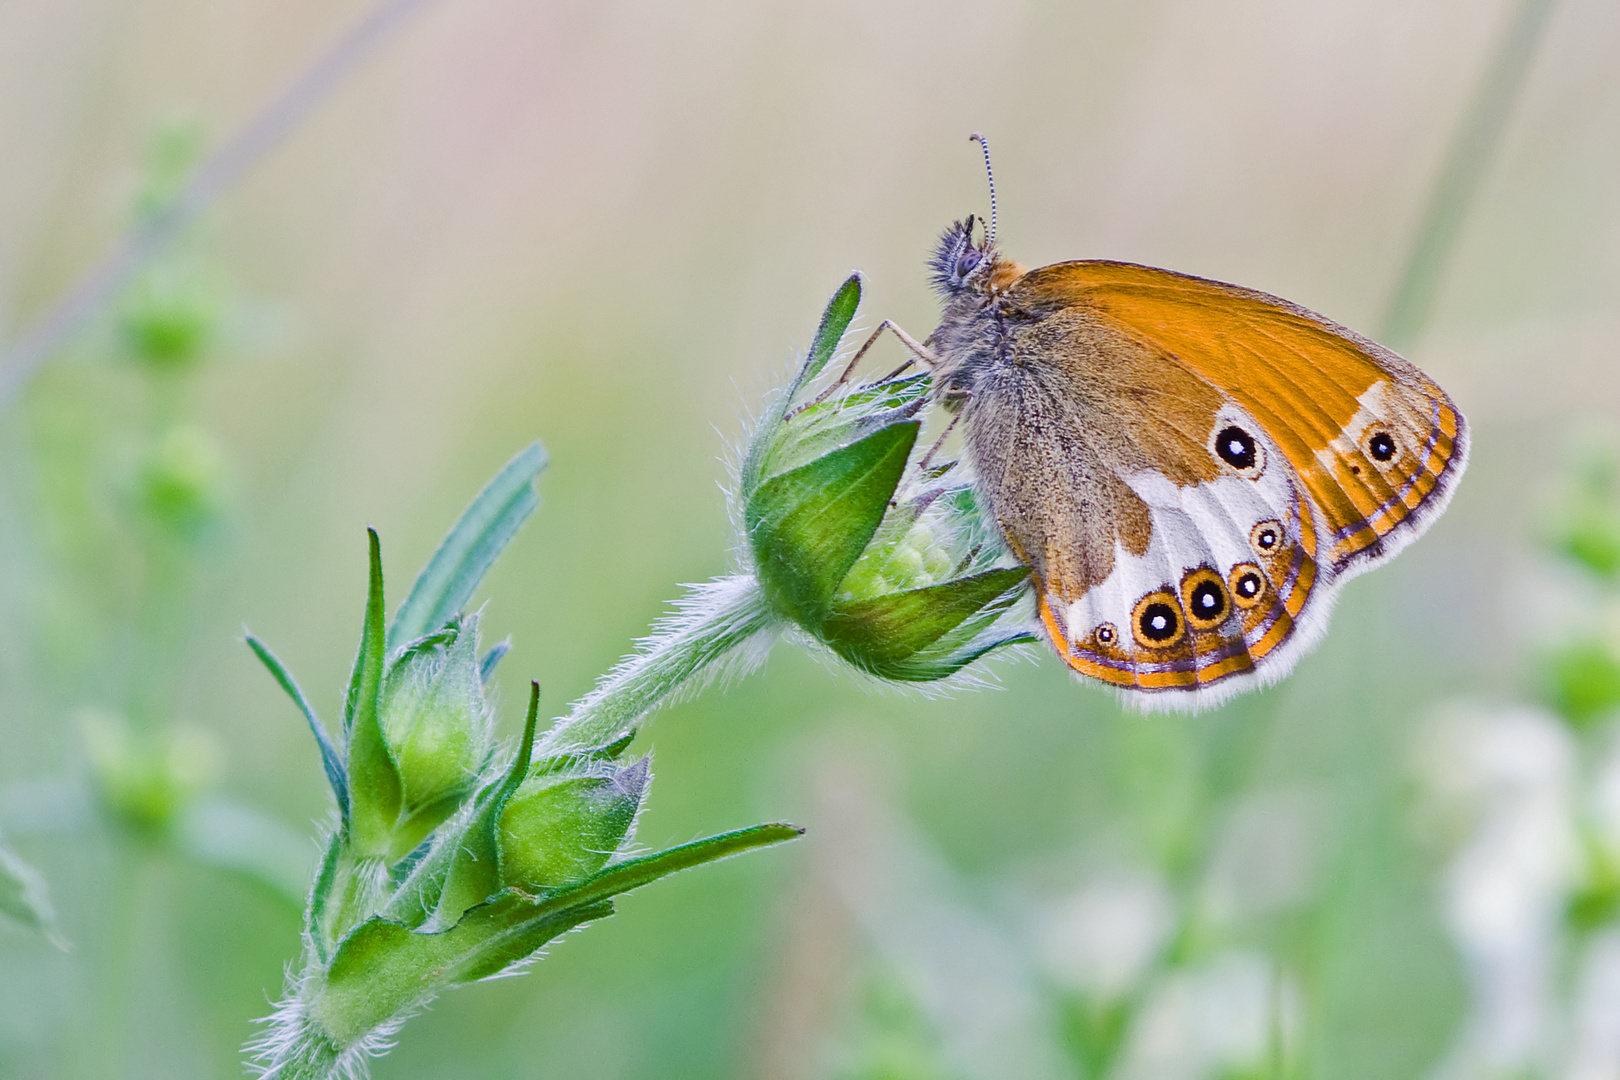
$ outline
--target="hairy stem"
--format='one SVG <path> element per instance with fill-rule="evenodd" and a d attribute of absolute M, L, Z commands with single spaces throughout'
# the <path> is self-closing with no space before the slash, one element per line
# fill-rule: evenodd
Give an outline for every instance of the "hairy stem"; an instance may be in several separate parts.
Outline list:
<path fill-rule="evenodd" d="M 770 610 L 752 574 L 740 574 L 691 587 L 689 593 L 675 604 L 676 613 L 660 621 L 638 650 L 622 660 L 548 732 L 536 747 L 536 756 L 588 750 L 613 744 L 636 730 L 641 719 L 656 708 L 688 696 L 721 677 L 746 674 L 761 663 L 781 628 L 780 620 Z"/>

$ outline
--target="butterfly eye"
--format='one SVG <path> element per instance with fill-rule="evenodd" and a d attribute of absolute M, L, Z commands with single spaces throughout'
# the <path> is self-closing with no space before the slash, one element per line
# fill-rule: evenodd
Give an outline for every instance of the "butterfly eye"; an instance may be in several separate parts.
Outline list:
<path fill-rule="evenodd" d="M 982 259 L 982 254 L 976 250 L 968 249 L 958 257 L 955 267 L 955 276 L 960 279 L 965 278 L 977 267 Z"/>
<path fill-rule="evenodd" d="M 1165 648 L 1178 642 L 1184 634 L 1184 627 L 1178 603 L 1174 595 L 1167 591 L 1161 590 L 1149 594 L 1138 600 L 1133 611 L 1132 624 L 1133 632 L 1138 644 L 1150 648 Z"/>
<path fill-rule="evenodd" d="M 1370 456 L 1375 460 L 1381 463 L 1389 462 L 1395 455 L 1397 451 L 1397 446 L 1393 438 L 1388 432 L 1380 430 L 1373 433 L 1367 443 L 1367 449 Z"/>
<path fill-rule="evenodd" d="M 1236 425 L 1229 424 L 1221 428 L 1216 434 L 1213 441 L 1213 449 L 1217 457 L 1234 470 L 1256 477 L 1263 465 L 1263 453 L 1256 439 L 1251 433 Z"/>
<path fill-rule="evenodd" d="M 1213 629 L 1223 623 L 1231 612 L 1222 580 L 1216 572 L 1206 567 L 1190 572 L 1181 582 L 1182 599 L 1188 622 L 1194 629 L 1201 630 Z"/>
<path fill-rule="evenodd" d="M 1284 533 L 1279 522 L 1272 520 L 1259 522 L 1251 531 L 1250 544 L 1259 555 L 1267 556 L 1275 554 L 1282 545 Z"/>
<path fill-rule="evenodd" d="M 1234 567 L 1229 576 L 1229 586 L 1235 605 L 1241 609 L 1250 609 L 1256 607 L 1264 597 L 1266 585 L 1265 579 L 1258 566 L 1244 563 Z"/>

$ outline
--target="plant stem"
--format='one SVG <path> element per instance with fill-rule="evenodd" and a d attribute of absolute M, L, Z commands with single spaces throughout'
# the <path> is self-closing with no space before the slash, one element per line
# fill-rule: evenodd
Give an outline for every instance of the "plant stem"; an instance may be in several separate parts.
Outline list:
<path fill-rule="evenodd" d="M 1380 340 L 1396 350 L 1404 350 L 1416 340 L 1430 316 L 1445 267 L 1467 213 L 1488 170 L 1549 19 L 1556 0 L 1521 0 L 1513 21 L 1481 79 L 1455 133 L 1432 190 L 1423 217 L 1384 322 Z"/>
<path fill-rule="evenodd" d="M 745 675 L 761 663 L 781 628 L 781 621 L 770 610 L 752 574 L 739 574 L 694 586 L 676 605 L 676 613 L 660 621 L 636 652 L 624 658 L 548 732 L 535 748 L 536 756 L 585 751 L 610 745 L 635 732 L 642 718 L 659 706 L 690 695 L 720 677 Z"/>

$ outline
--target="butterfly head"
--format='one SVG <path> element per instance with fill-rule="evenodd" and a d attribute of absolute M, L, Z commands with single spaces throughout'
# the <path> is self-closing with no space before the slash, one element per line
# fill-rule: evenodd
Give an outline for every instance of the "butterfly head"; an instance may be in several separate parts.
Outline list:
<path fill-rule="evenodd" d="M 954 299 L 967 291 L 987 291 L 992 277 L 991 271 L 999 259 L 992 236 L 985 234 L 976 242 L 974 237 L 976 218 L 972 214 L 963 221 L 955 222 L 943 232 L 930 261 L 931 279 L 938 293 L 946 300 Z"/>

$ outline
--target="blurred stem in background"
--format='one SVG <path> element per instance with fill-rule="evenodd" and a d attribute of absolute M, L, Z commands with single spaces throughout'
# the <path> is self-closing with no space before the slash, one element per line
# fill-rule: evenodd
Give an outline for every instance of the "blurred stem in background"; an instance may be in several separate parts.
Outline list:
<path fill-rule="evenodd" d="M 20 336 L 0 359 L 0 408 L 4 408 L 35 371 L 61 349 L 186 232 L 188 226 L 323 104 L 335 87 L 363 63 L 397 30 L 433 0 L 381 0 L 347 33 L 339 37 L 258 114 L 196 167 L 178 176 L 183 181 L 144 207 L 134 226 L 97 265 Z"/>
<path fill-rule="evenodd" d="M 1474 92 L 1441 164 L 1388 309 L 1379 339 L 1393 350 L 1404 351 L 1418 341 L 1432 313 L 1449 258 L 1461 234 L 1468 213 L 1489 170 L 1556 5 L 1556 0 L 1522 0 Z"/>

